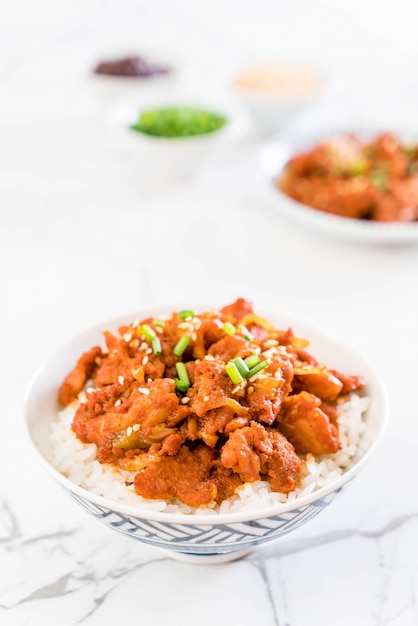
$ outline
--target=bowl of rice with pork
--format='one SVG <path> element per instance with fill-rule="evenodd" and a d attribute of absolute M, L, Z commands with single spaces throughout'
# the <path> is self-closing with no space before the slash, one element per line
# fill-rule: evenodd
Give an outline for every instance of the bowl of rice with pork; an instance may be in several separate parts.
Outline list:
<path fill-rule="evenodd" d="M 153 310 L 104 323 L 75 337 L 55 352 L 34 377 L 26 396 L 26 418 L 30 439 L 43 466 L 85 511 L 113 529 L 167 552 L 173 558 L 207 563 L 237 559 L 254 547 L 290 532 L 320 512 L 363 467 L 381 441 L 386 425 L 388 409 L 385 388 L 365 359 L 332 336 L 308 324 L 284 316 L 256 311 L 251 303 L 241 297 L 234 302 L 216 309 Z"/>

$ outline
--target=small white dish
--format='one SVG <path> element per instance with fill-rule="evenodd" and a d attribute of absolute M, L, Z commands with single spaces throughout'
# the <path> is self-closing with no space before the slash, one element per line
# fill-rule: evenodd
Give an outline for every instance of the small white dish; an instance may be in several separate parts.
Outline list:
<path fill-rule="evenodd" d="M 111 127 L 125 146 L 130 148 L 131 153 L 134 158 L 140 159 L 148 170 L 153 170 L 157 175 L 167 173 L 174 175 L 189 175 L 196 172 L 206 159 L 233 144 L 245 136 L 250 127 L 250 119 L 246 111 L 238 105 L 227 100 L 215 100 L 201 96 L 195 97 L 184 94 L 178 94 L 171 97 L 166 94 L 160 97 L 131 97 L 116 102 L 110 107 L 108 119 Z M 163 108 L 167 106 L 187 106 L 194 107 L 217 113 L 225 117 L 226 122 L 220 129 L 206 134 L 176 138 L 152 136 L 132 129 L 132 125 L 136 124 L 142 110 Z"/>
<path fill-rule="evenodd" d="M 126 97 L 133 93 L 143 94 L 158 93 L 166 88 L 171 89 L 181 80 L 185 65 L 184 59 L 170 49 L 152 46 L 144 43 L 141 47 L 136 40 L 135 42 L 127 42 L 122 47 L 120 44 L 107 46 L 93 52 L 92 57 L 83 75 L 83 86 L 90 91 L 105 101 Z M 128 59 L 133 59 L 138 56 L 147 64 L 167 69 L 167 73 L 155 73 L 151 75 L 120 75 L 101 73 L 96 71 L 99 64 L 119 62 Z"/>
<path fill-rule="evenodd" d="M 286 164 L 291 157 L 311 148 L 328 138 L 348 132 L 353 132 L 360 137 L 369 138 L 377 135 L 381 132 L 391 132 L 391 129 L 373 129 L 343 128 L 339 126 L 326 131 L 322 129 L 301 135 L 296 134 L 283 134 L 272 139 L 265 144 L 260 153 L 259 164 L 263 188 L 265 197 L 281 215 L 294 221 L 305 227 L 336 237 L 359 242 L 387 245 L 401 245 L 418 243 L 418 222 L 408 223 L 404 222 L 390 223 L 376 222 L 332 215 L 297 202 L 288 196 L 278 188 L 275 182 L 283 172 Z M 411 133 L 393 131 L 399 137 L 411 140 Z"/>
<path fill-rule="evenodd" d="M 245 65 L 234 73 L 231 78 L 231 88 L 240 101 L 247 107 L 256 126 L 263 132 L 269 133 L 276 132 L 284 128 L 300 114 L 315 102 L 321 96 L 327 83 L 326 75 L 323 71 L 305 64 L 278 62 L 265 62 Z"/>

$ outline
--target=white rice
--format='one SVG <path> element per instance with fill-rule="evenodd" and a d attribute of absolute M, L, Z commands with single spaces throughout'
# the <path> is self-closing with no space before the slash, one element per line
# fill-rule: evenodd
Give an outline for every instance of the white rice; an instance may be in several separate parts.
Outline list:
<path fill-rule="evenodd" d="M 364 435 L 367 428 L 364 415 L 369 405 L 369 399 L 352 393 L 349 400 L 338 406 L 339 414 L 338 423 L 341 448 L 337 453 L 315 458 L 311 454 L 306 456 L 307 475 L 300 486 L 288 495 L 272 492 L 269 483 L 265 481 L 258 481 L 240 486 L 233 495 L 218 506 L 214 504 L 205 507 L 193 508 L 177 500 L 170 502 L 159 500 L 147 500 L 134 493 L 132 482 L 135 473 L 119 470 L 110 465 L 99 463 L 96 458 L 96 444 L 83 444 L 75 435 L 71 429 L 71 425 L 77 405 L 72 405 L 59 412 L 57 421 L 52 424 L 51 433 L 51 443 L 53 451 L 52 466 L 72 482 L 96 494 L 111 500 L 144 509 L 169 513 L 200 514 L 230 513 L 240 511 L 249 511 L 291 501 L 317 490 L 333 482 L 352 466 L 364 453 L 368 444 Z"/>

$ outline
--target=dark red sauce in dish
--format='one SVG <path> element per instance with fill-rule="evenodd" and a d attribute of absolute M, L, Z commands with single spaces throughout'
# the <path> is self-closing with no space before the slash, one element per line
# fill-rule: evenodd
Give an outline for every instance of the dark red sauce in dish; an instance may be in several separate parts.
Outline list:
<path fill-rule="evenodd" d="M 94 69 L 94 73 L 110 76 L 131 77 L 152 77 L 160 75 L 168 74 L 172 71 L 171 68 L 152 62 L 141 56 L 129 56 L 127 57 L 111 60 L 105 60 L 98 63 Z"/>

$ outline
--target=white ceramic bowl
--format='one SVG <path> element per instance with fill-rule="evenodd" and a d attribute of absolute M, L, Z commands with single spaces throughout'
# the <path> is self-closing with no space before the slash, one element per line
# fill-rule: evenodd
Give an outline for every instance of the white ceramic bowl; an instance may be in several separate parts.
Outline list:
<path fill-rule="evenodd" d="M 182 79 L 184 70 L 187 65 L 184 58 L 170 47 L 164 47 L 162 43 L 146 42 L 141 38 L 140 46 L 137 39 L 124 41 L 122 46 L 120 42 L 110 42 L 106 45 L 92 51 L 90 62 L 81 68 L 83 75 L 81 82 L 82 86 L 98 96 L 101 100 L 108 101 L 113 99 L 126 97 L 133 93 L 143 94 L 158 93 L 165 89 L 173 89 Z M 138 56 L 142 58 L 147 62 L 170 70 L 165 73 L 155 74 L 151 76 L 134 76 L 116 75 L 97 73 L 96 70 L 99 63 L 117 61 Z"/>
<path fill-rule="evenodd" d="M 209 158 L 215 157 L 217 153 L 233 145 L 245 135 L 250 127 L 250 119 L 248 114 L 242 107 L 227 99 L 216 100 L 202 96 L 194 96 L 184 93 L 173 93 L 173 95 L 166 95 L 147 97 L 132 97 L 113 103 L 109 111 L 109 122 L 113 130 L 129 150 L 132 157 L 141 161 L 146 170 L 157 175 L 166 174 L 185 176 L 195 173 Z M 205 134 L 181 138 L 171 138 L 151 136 L 132 129 L 131 126 L 137 122 L 141 111 L 157 108 L 162 108 L 168 106 L 189 106 L 199 108 L 219 114 L 226 118 L 226 123 L 218 130 Z"/>
<path fill-rule="evenodd" d="M 306 523 L 332 502 L 343 486 L 353 479 L 369 461 L 380 442 L 384 433 L 388 416 L 388 404 L 385 390 L 379 377 L 364 358 L 329 334 L 300 321 L 282 315 L 259 312 L 278 327 L 285 328 L 291 326 L 296 334 L 309 338 L 311 352 L 328 365 L 345 372 L 362 375 L 366 383 L 364 393 L 371 399 L 366 418 L 367 427 L 361 445 L 362 451 L 352 467 L 331 484 L 314 492 L 286 503 L 251 511 L 225 514 L 206 514 L 192 515 L 165 513 L 114 502 L 90 492 L 72 483 L 51 465 L 52 451 L 50 436 L 51 425 L 58 417 L 57 391 L 63 379 L 83 351 L 102 342 L 102 330 L 107 329 L 115 331 L 121 324 L 128 323 L 139 316 L 145 318 L 162 312 L 150 310 L 103 323 L 82 333 L 66 342 L 42 365 L 30 384 L 25 401 L 26 424 L 30 443 L 37 459 L 52 478 L 89 514 L 112 529 L 164 551 L 175 559 L 204 563 L 229 561 L 240 557 L 254 547 L 276 539 Z"/>
<path fill-rule="evenodd" d="M 253 119 L 255 125 L 261 132 L 270 133 L 281 131 L 300 114 L 317 101 L 322 94 L 327 83 L 326 77 L 323 71 L 306 65 L 274 62 L 275 63 L 261 63 L 245 66 L 235 72 L 231 79 L 232 90 L 249 111 Z"/>
<path fill-rule="evenodd" d="M 293 132 L 280 134 L 268 141 L 261 150 L 259 162 L 261 178 L 265 197 L 281 215 L 299 224 L 304 228 L 309 228 L 330 236 L 357 242 L 381 245 L 402 245 L 418 243 L 418 222 L 410 222 L 386 223 L 355 219 L 326 213 L 295 201 L 279 189 L 275 183 L 282 173 L 289 159 L 298 154 L 312 148 L 330 137 L 342 135 L 349 131 L 365 139 L 370 139 L 383 132 L 392 132 L 406 142 L 410 141 L 418 142 L 418 135 L 404 130 L 400 131 L 388 128 L 369 128 L 337 125 L 327 129 L 321 128 L 298 134 Z"/>

